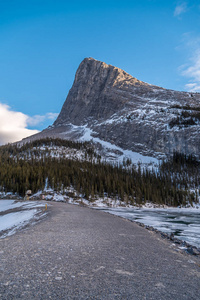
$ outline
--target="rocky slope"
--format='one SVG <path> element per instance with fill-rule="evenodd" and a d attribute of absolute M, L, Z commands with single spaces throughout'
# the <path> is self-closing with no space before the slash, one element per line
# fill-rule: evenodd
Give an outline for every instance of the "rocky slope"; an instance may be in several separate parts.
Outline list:
<path fill-rule="evenodd" d="M 49 136 L 70 139 L 87 140 L 92 139 L 96 143 L 97 147 L 105 156 L 114 159 L 122 157 L 122 154 L 133 158 L 135 152 L 147 156 L 159 158 L 163 156 L 172 154 L 174 150 L 188 154 L 191 153 L 199 156 L 200 150 L 200 93 L 191 93 L 169 90 L 142 82 L 120 69 L 96 60 L 92 58 L 87 58 L 82 61 L 77 71 L 74 82 L 60 113 L 53 125 L 42 132 L 23 141 Z"/>

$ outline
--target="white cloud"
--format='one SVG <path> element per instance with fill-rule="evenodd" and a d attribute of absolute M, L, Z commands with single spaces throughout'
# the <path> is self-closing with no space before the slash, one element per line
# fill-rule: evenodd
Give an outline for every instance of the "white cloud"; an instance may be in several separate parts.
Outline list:
<path fill-rule="evenodd" d="M 190 80 L 189 83 L 185 85 L 186 89 L 191 92 L 200 92 L 200 49 L 195 51 L 195 55 L 191 58 L 191 62 L 189 66 L 185 67 L 183 71 L 182 70 L 182 75 L 187 77 L 191 79 Z"/>
<path fill-rule="evenodd" d="M 33 130 L 26 128 L 29 126 L 37 126 L 42 124 L 46 121 L 50 119 L 52 123 L 57 117 L 59 113 L 47 113 L 44 115 L 36 115 L 32 117 L 31 117 L 20 112 L 12 111 L 11 109 L 8 105 L 0 103 L 0 145 L 21 140 L 21 139 L 39 132 L 38 130 Z"/>
<path fill-rule="evenodd" d="M 185 2 L 180 3 L 182 4 L 177 5 L 174 11 L 174 16 L 177 17 L 181 17 L 179 16 L 187 11 L 187 3 Z"/>
<path fill-rule="evenodd" d="M 32 126 L 36 126 L 43 123 L 48 120 L 54 121 L 57 118 L 58 114 L 59 113 L 47 113 L 44 115 L 36 115 L 32 117 L 28 117 L 27 121 L 27 125 Z"/>
<path fill-rule="evenodd" d="M 187 91 L 191 92 L 195 92 L 199 90 L 198 84 L 196 83 L 189 83 L 184 86 L 186 87 Z"/>
<path fill-rule="evenodd" d="M 48 113 L 46 114 L 49 120 L 55 120 L 57 118 L 59 114 L 57 113 Z"/>
<path fill-rule="evenodd" d="M 8 105 L 0 103 L 0 143 L 1 145 L 6 143 L 13 142 L 20 140 L 25 137 L 32 135 L 38 132 L 38 130 L 31 130 L 26 128 L 27 126 L 27 121 L 29 117 L 23 113 L 19 112 L 12 111 Z"/>

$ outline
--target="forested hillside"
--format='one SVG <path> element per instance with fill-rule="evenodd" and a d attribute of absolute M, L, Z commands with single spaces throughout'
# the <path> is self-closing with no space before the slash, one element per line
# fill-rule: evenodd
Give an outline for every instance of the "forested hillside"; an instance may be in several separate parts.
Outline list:
<path fill-rule="evenodd" d="M 65 193 L 65 188 L 72 186 L 79 193 L 88 200 L 93 201 L 95 196 L 105 197 L 104 196 L 114 197 L 131 204 L 143 204 L 148 201 L 158 204 L 164 204 L 172 206 L 184 205 L 198 201 L 198 190 L 200 183 L 199 169 L 200 165 L 198 161 L 192 156 L 188 156 L 176 153 L 175 152 L 171 160 L 163 161 L 157 170 L 142 169 L 130 164 L 130 161 L 126 161 L 122 164 L 118 164 L 112 165 L 102 161 L 88 142 L 80 143 L 57 139 L 53 140 L 49 139 L 45 139 L 26 144 L 21 147 L 14 145 L 8 145 L 0 147 L 0 187 L 1 191 L 17 193 L 24 197 L 26 190 L 31 189 L 33 193 L 43 189 L 48 178 L 48 184 L 52 189 Z M 194 192 L 189 191 L 192 187 Z"/>

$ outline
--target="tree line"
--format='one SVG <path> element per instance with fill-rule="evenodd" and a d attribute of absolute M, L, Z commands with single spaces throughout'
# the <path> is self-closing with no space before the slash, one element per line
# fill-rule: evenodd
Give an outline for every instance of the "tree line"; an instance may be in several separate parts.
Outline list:
<path fill-rule="evenodd" d="M 32 189 L 33 193 L 44 189 L 46 180 L 48 179 L 48 186 L 57 191 L 64 191 L 67 187 L 71 186 L 84 197 L 90 201 L 94 200 L 96 196 L 104 197 L 106 196 L 116 198 L 131 204 L 143 204 L 149 201 L 158 204 L 164 204 L 174 206 L 185 205 L 197 201 L 197 194 L 189 192 L 189 187 L 198 188 L 200 183 L 199 172 L 199 162 L 192 156 L 175 153 L 172 158 L 162 162 L 157 170 L 138 167 L 138 169 L 127 160 L 127 164 L 109 164 L 100 160 L 93 160 L 92 157 L 98 157 L 90 143 L 78 143 L 70 141 L 44 139 L 20 146 L 14 145 L 8 145 L 0 147 L 0 191 L 11 192 L 24 196 L 27 190 Z M 35 147 L 38 152 L 40 147 L 46 145 L 48 149 L 49 145 L 65 146 L 67 148 L 85 149 L 83 150 L 89 153 L 91 160 L 82 161 L 57 157 L 44 156 L 39 159 L 29 150 Z M 19 154 L 23 152 L 29 152 L 28 159 L 25 159 Z"/>

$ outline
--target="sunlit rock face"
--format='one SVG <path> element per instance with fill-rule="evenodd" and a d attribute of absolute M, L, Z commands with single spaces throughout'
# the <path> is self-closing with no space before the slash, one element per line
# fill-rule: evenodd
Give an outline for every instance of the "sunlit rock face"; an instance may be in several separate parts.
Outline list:
<path fill-rule="evenodd" d="M 106 141 L 119 147 L 146 155 L 157 157 L 172 154 L 174 150 L 185 153 L 199 155 L 200 151 L 200 116 L 200 93 L 191 93 L 169 90 L 140 81 L 119 68 L 107 64 L 92 58 L 86 58 L 81 63 L 76 73 L 75 80 L 59 115 L 52 127 L 35 136 L 35 137 L 46 136 L 54 136 L 73 139 L 81 139 L 85 133 L 85 128 L 90 129 L 90 135 L 101 140 Z"/>

